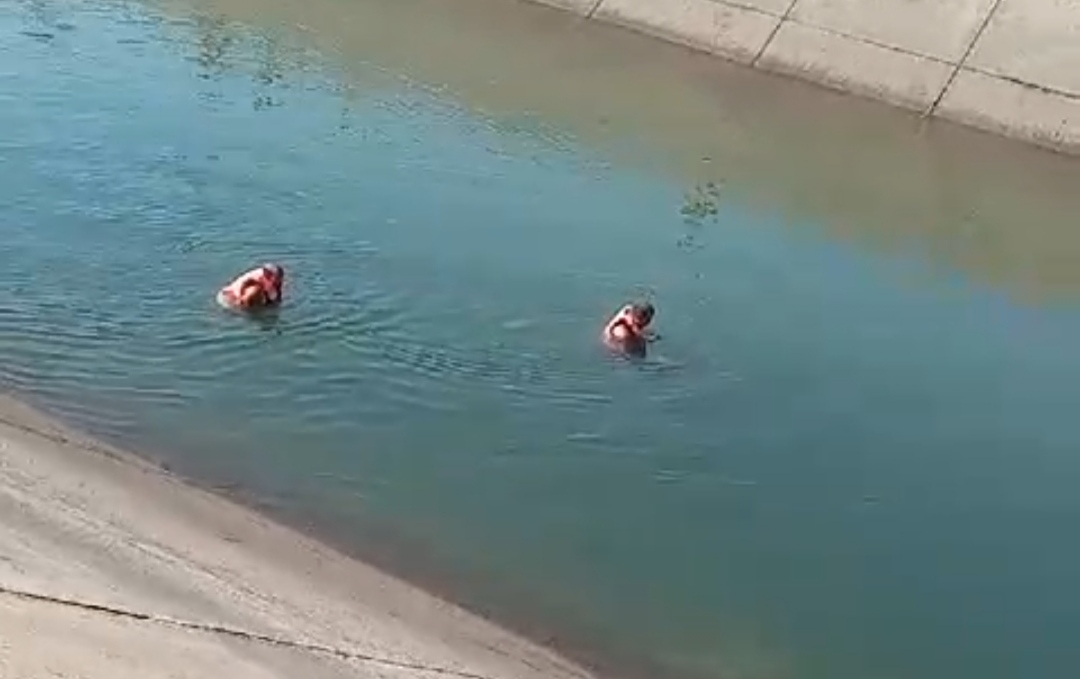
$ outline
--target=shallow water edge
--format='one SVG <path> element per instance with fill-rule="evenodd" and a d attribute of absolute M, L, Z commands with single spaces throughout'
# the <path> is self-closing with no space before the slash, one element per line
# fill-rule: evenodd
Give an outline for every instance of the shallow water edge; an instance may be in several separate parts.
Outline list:
<path fill-rule="evenodd" d="M 643 654 L 629 653 L 593 630 L 573 627 L 556 610 L 545 616 L 540 602 L 522 602 L 519 594 L 500 587 L 495 573 L 450 572 L 421 545 L 403 538 L 376 520 L 366 524 L 334 525 L 333 521 L 308 512 L 295 512 L 237 484 L 221 484 L 186 473 L 181 465 L 166 461 L 174 456 L 155 454 L 153 447 L 136 448 L 121 437 L 102 431 L 90 431 L 85 423 L 70 423 L 63 414 L 70 404 L 59 409 L 35 396 L 19 393 L 6 386 L 0 393 L 0 424 L 42 437 L 71 448 L 71 454 L 99 455 L 160 474 L 253 511 L 269 520 L 319 542 L 346 557 L 414 586 L 436 599 L 447 602 L 552 651 L 600 679 L 700 679 L 711 676 L 684 672 L 674 673 Z"/>
<path fill-rule="evenodd" d="M 0 449 L 3 453 L 0 496 L 10 514 L 1 537 L 6 557 L 0 564 L 0 623 L 15 640 L 5 651 L 3 667 L 41 677 L 46 673 L 132 679 L 173 676 L 177 664 L 204 676 L 225 662 L 229 676 L 346 679 L 373 665 L 388 671 L 456 676 L 465 679 L 512 677 L 516 679 L 590 679 L 593 675 L 581 666 L 321 544 L 125 451 L 72 429 L 22 401 L 0 394 Z M 33 643 L 23 640 L 29 625 Z"/>

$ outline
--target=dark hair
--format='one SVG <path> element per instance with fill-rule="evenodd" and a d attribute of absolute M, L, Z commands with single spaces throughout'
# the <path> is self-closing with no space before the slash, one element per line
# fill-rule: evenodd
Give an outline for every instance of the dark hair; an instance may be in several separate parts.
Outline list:
<path fill-rule="evenodd" d="M 632 306 L 632 314 L 637 321 L 643 325 L 648 324 L 652 319 L 655 313 L 655 308 L 651 303 L 645 302 L 643 303 L 637 303 Z"/>

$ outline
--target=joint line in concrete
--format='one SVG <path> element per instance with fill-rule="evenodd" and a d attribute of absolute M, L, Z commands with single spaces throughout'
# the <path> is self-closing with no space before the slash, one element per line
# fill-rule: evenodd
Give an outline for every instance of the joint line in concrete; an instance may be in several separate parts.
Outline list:
<path fill-rule="evenodd" d="M 1036 83 L 1020 78 L 999 73 L 993 71 L 972 66 L 967 66 L 965 70 L 999 80 L 1011 83 L 1027 89 L 1033 90 L 1043 94 L 1049 95 L 1075 101 L 1080 101 L 1080 91 L 1065 90 Z"/>
<path fill-rule="evenodd" d="M 788 21 L 790 16 L 800 0 L 791 0 L 790 3 L 756 54 L 750 64 L 751 67 L 757 67 L 758 63 L 777 34 L 782 26 Z"/>
<path fill-rule="evenodd" d="M 586 18 L 591 20 L 595 15 L 605 0 L 595 0 L 588 12 L 587 11 Z"/>
<path fill-rule="evenodd" d="M 1001 4 L 1003 0 L 994 0 L 993 4 L 982 21 L 973 37 L 967 46 L 960 59 L 958 60 L 948 78 L 935 98 L 923 113 L 923 117 L 933 116 L 974 50 Z"/>
<path fill-rule="evenodd" d="M 455 677 L 459 679 L 495 679 L 484 675 L 456 669 L 410 661 L 404 661 L 316 643 L 297 641 L 219 624 L 184 620 L 156 614 L 137 611 L 115 606 L 23 590 L 0 585 L 0 594 L 23 600 L 77 609 L 86 612 L 204 633 L 237 638 L 251 642 L 332 656 L 341 659 L 380 665 L 388 667 Z"/>

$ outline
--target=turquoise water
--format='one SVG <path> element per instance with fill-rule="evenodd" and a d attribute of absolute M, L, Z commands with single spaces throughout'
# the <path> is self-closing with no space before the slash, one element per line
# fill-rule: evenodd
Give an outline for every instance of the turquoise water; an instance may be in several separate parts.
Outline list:
<path fill-rule="evenodd" d="M 686 183 L 648 162 L 614 161 L 554 125 L 526 116 L 512 121 L 474 111 L 438 88 L 375 64 L 341 64 L 288 36 L 130 3 L 0 3 L 0 227 L 3 238 L 0 369 L 3 381 L 95 431 L 132 442 L 171 465 L 215 484 L 238 484 L 274 508 L 309 520 L 360 548 L 377 532 L 425 557 L 425 571 L 461 574 L 465 600 L 499 603 L 587 637 L 617 654 L 632 649 L 663 672 L 740 677 L 980 679 L 1067 676 L 1080 664 L 1080 546 L 1072 535 L 1080 513 L 1080 353 L 1080 299 L 1025 300 L 909 253 L 884 255 L 829 236 L 829 223 L 779 210 L 726 187 L 704 198 L 717 212 L 687 219 Z M 254 323 L 218 310 L 212 293 L 234 274 L 267 257 L 290 269 L 289 301 L 275 322 Z M 614 359 L 597 346 L 597 330 L 609 313 L 634 294 L 655 299 L 662 339 L 643 363 Z"/>

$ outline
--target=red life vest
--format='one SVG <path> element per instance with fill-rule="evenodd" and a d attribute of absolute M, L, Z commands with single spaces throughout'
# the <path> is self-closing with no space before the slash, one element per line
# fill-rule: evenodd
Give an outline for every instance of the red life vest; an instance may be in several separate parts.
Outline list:
<path fill-rule="evenodd" d="M 276 283 L 273 274 L 265 267 L 257 267 L 241 275 L 219 291 L 219 297 L 233 305 L 241 305 L 246 289 L 255 285 L 261 289 L 267 301 L 272 304 L 280 302 L 280 289 Z"/>
<path fill-rule="evenodd" d="M 603 332 L 605 339 L 611 341 L 623 341 L 640 337 L 641 333 L 637 327 L 634 318 L 632 305 L 626 305 L 616 313 L 606 325 Z M 626 330 L 627 335 L 620 337 L 615 334 L 616 329 L 621 326 Z"/>

